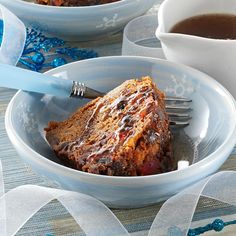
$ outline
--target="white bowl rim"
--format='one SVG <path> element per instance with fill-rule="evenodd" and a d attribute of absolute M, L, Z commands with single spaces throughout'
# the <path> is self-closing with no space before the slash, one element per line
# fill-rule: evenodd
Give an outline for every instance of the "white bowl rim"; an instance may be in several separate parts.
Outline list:
<path fill-rule="evenodd" d="M 126 180 L 137 182 L 144 179 L 148 180 L 153 179 L 157 177 L 161 179 L 174 174 L 185 175 L 189 176 L 194 173 L 193 168 L 200 170 L 202 166 L 207 165 L 214 160 L 217 153 L 228 151 L 228 147 L 232 149 L 235 145 L 236 141 L 236 119 L 231 130 L 231 132 L 220 146 L 213 152 L 202 160 L 199 161 L 191 165 L 186 169 L 176 170 L 159 174 L 143 176 L 109 176 L 89 173 L 77 170 L 71 168 L 55 162 L 48 159 L 43 156 L 35 151 L 25 143 L 15 131 L 12 124 L 11 119 L 11 115 L 12 107 L 19 94 L 23 92 L 22 90 L 19 90 L 12 98 L 7 107 L 5 115 L 5 127 L 11 141 L 14 139 L 14 143 L 19 145 L 20 149 L 23 149 L 31 154 L 30 156 L 36 155 L 38 159 L 33 161 L 39 162 L 48 169 L 51 168 L 55 173 L 55 169 L 60 172 L 64 175 L 68 175 L 75 179 L 77 175 L 81 175 L 85 177 L 96 178 L 107 180 L 118 181 L 128 181 Z M 211 77 L 204 73 L 188 66 L 169 61 L 162 59 L 139 56 L 108 56 L 102 57 L 95 58 L 69 63 L 60 67 L 60 69 L 70 66 L 74 64 L 86 63 L 87 61 L 112 60 L 135 60 L 155 62 L 164 64 L 176 69 L 185 71 L 189 73 L 192 72 L 201 80 L 204 81 L 207 79 L 210 84 L 216 86 L 225 94 L 227 99 L 231 103 L 236 118 L 236 102 L 232 96 L 226 88 L 225 88 L 218 82 Z M 58 70 L 58 67 L 53 69 L 46 72 L 47 73 L 51 73 Z"/>
<path fill-rule="evenodd" d="M 88 6 L 76 6 L 72 7 L 62 6 L 64 7 L 53 6 L 43 5 L 32 2 L 30 2 L 22 0 L 11 0 L 12 2 L 12 4 L 17 4 L 24 5 L 28 6 L 32 8 L 42 9 L 44 12 L 47 8 L 47 10 L 60 11 L 69 11 L 69 12 L 81 10 L 92 10 L 90 9 L 100 10 L 97 8 L 101 8 L 105 9 L 111 7 L 109 6 L 114 6 L 116 7 L 125 5 L 133 2 L 133 0 L 122 0 L 115 2 L 103 4 Z"/>

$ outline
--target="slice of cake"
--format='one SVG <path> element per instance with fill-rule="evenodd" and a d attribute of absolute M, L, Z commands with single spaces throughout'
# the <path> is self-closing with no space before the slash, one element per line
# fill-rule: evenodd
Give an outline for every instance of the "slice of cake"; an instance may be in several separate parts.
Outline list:
<path fill-rule="evenodd" d="M 36 3 L 44 5 L 59 6 L 88 6 L 104 4 L 118 1 L 120 0 L 35 0 Z"/>
<path fill-rule="evenodd" d="M 93 100 L 83 107 L 79 108 L 73 115 L 63 122 L 50 122 L 45 130 L 46 132 L 46 138 L 60 160 L 65 164 L 76 169 L 91 173 L 115 176 L 127 176 L 148 175 L 166 172 L 172 170 L 173 163 L 172 156 L 171 134 L 169 128 L 168 116 L 165 109 L 164 94 L 155 86 L 150 77 L 145 77 L 138 79 L 128 80 L 104 96 Z"/>

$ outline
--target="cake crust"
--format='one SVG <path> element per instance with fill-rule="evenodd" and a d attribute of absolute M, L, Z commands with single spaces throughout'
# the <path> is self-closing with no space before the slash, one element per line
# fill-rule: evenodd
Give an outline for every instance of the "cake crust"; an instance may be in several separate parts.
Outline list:
<path fill-rule="evenodd" d="M 76 169 L 91 173 L 115 176 L 128 176 L 147 175 L 161 173 L 172 170 L 173 166 L 171 135 L 168 118 L 165 108 L 164 93 L 159 90 L 152 81 L 150 77 L 144 77 L 139 79 L 128 80 L 104 96 L 91 101 L 83 107 L 79 109 L 66 120 L 61 122 L 50 122 L 45 130 L 46 132 L 46 138 L 60 160 L 66 165 Z"/>

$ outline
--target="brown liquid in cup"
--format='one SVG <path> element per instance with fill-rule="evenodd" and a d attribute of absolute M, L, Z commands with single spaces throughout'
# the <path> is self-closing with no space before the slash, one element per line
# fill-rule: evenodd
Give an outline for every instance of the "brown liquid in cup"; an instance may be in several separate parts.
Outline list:
<path fill-rule="evenodd" d="M 172 33 L 178 33 L 198 36 L 207 38 L 220 39 L 232 39 L 230 40 L 236 39 L 236 15 L 224 14 L 205 14 L 203 15 L 199 15 L 188 18 L 174 25 L 170 31 Z"/>

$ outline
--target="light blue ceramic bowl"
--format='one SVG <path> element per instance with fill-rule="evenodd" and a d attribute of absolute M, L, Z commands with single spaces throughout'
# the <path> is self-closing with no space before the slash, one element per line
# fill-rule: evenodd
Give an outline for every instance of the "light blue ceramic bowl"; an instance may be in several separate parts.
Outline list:
<path fill-rule="evenodd" d="M 69 40 L 74 40 L 78 41 L 97 38 L 97 37 L 118 32 L 132 19 L 143 14 L 157 2 L 157 0 L 122 0 L 117 2 L 95 6 L 73 7 L 61 7 L 40 5 L 34 3 L 34 0 L 0 0 L 0 2 L 20 18 L 26 25 L 42 31 L 49 34 Z"/>
<path fill-rule="evenodd" d="M 61 165 L 45 140 L 44 128 L 50 120 L 63 120 L 79 106 L 87 102 L 68 98 L 58 98 L 45 95 L 20 91 L 13 97 L 7 109 L 6 116 L 6 129 L 12 143 L 21 157 L 39 174 L 47 177 L 60 184 L 63 188 L 82 192 L 93 196 L 99 199 L 109 206 L 116 207 L 139 207 L 155 203 L 167 198 L 186 187 L 218 170 L 230 154 L 236 142 L 236 113 L 235 102 L 230 94 L 217 82 L 205 74 L 185 66 L 172 63 L 164 60 L 139 57 L 105 57 L 72 63 L 53 70 L 47 73 L 67 79 L 78 80 L 93 88 L 106 92 L 128 79 L 147 75 L 151 76 L 160 88 L 170 95 L 185 96 L 193 99 L 192 108 L 193 106 L 191 125 L 184 130 L 195 145 L 196 156 L 195 163 L 185 169 L 178 170 L 163 174 L 140 177 L 112 177 L 85 173 Z M 180 149 L 181 155 L 187 154 Z M 180 158 L 187 159 L 187 155 Z"/>

